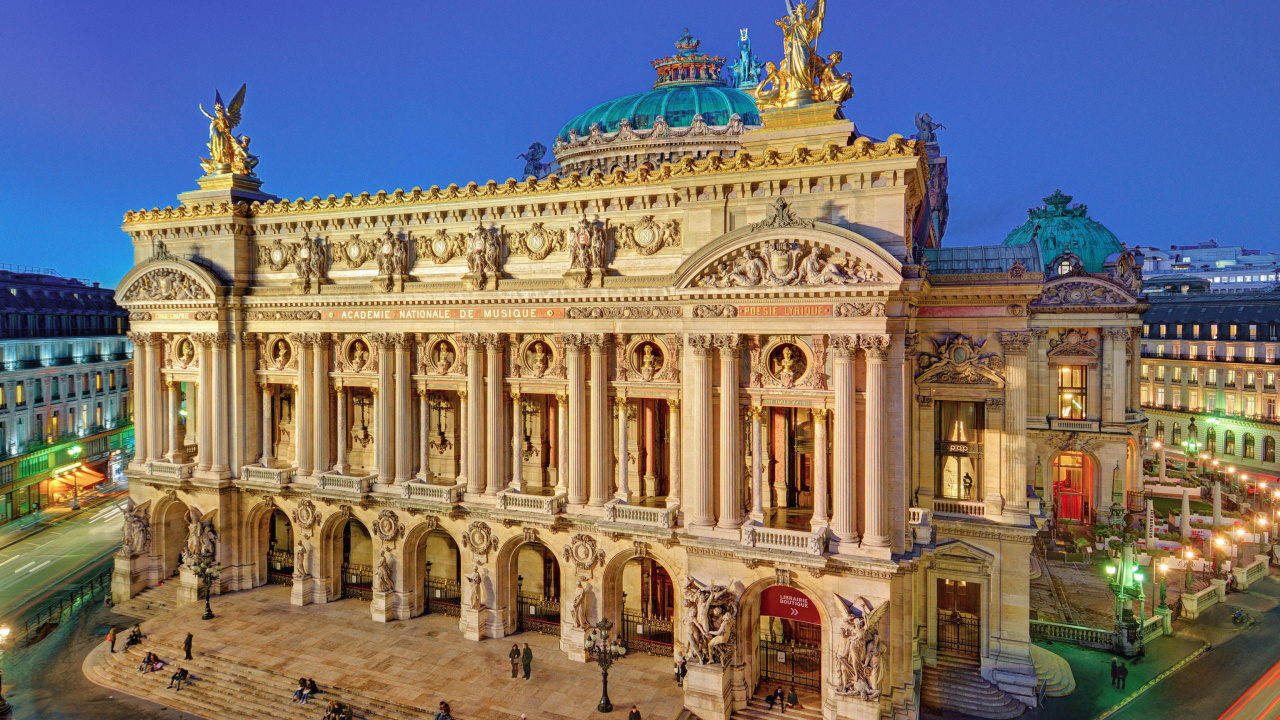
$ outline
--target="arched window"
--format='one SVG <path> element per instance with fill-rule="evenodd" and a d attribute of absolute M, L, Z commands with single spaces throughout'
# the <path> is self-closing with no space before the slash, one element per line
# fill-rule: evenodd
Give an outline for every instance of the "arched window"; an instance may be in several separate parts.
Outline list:
<path fill-rule="evenodd" d="M 1224 446 L 1223 453 L 1226 455 L 1234 455 L 1236 452 L 1236 443 L 1234 431 L 1229 430 L 1225 432 L 1224 439 Z"/>
<path fill-rule="evenodd" d="M 1264 455 L 1263 460 L 1266 462 L 1275 462 L 1275 452 L 1276 444 L 1274 436 L 1266 436 L 1264 439 Z"/>
<path fill-rule="evenodd" d="M 1172 430 L 1172 444 L 1176 446 L 1181 444 L 1182 439 L 1182 429 L 1179 422 L 1174 422 Z"/>
<path fill-rule="evenodd" d="M 1165 430 L 1163 421 L 1157 420 L 1155 434 L 1158 441 L 1163 443 L 1165 439 Z"/>
<path fill-rule="evenodd" d="M 1255 450 L 1255 437 L 1251 434 L 1246 433 L 1243 437 L 1243 458 L 1250 459 L 1255 459 L 1256 455 Z"/>
<path fill-rule="evenodd" d="M 1208 451 L 1212 452 L 1216 452 L 1217 448 L 1216 441 L 1216 431 L 1212 428 L 1208 428 L 1206 432 L 1205 446 Z"/>

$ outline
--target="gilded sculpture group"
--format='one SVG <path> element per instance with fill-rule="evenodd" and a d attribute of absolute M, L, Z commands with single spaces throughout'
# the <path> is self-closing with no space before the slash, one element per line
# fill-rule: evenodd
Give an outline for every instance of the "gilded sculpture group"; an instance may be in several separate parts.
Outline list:
<path fill-rule="evenodd" d="M 200 106 L 201 111 L 210 121 L 208 150 L 210 154 L 208 158 L 201 158 L 201 166 L 208 175 L 229 172 L 239 175 L 253 176 L 255 168 L 259 162 L 259 158 L 249 152 L 250 138 L 246 135 L 235 136 L 232 131 L 239 125 L 241 118 L 241 108 L 244 102 L 246 86 L 242 86 L 230 103 L 225 106 L 220 95 L 215 89 L 215 99 L 213 115 Z"/>
<path fill-rule="evenodd" d="M 813 102 L 831 101 L 839 106 L 852 96 L 851 74 L 838 72 L 837 66 L 842 60 L 842 52 L 836 51 L 824 58 L 816 50 L 817 42 L 822 32 L 825 15 L 825 0 L 816 0 L 811 11 L 804 1 L 794 6 L 787 0 L 787 16 L 775 22 L 784 32 L 784 57 L 780 67 L 771 61 L 765 64 L 765 78 L 753 91 L 757 106 L 761 109 L 801 106 Z"/>

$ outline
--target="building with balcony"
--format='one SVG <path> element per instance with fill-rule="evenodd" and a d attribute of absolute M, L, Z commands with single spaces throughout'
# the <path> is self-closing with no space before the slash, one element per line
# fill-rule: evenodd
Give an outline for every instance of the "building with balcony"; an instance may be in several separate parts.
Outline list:
<path fill-rule="evenodd" d="M 1179 458 L 1190 451 L 1218 461 L 1220 466 L 1259 479 L 1275 479 L 1280 473 L 1276 460 L 1276 444 L 1280 439 L 1280 395 L 1277 391 L 1277 354 L 1280 350 L 1280 291 L 1224 295 L 1153 295 L 1149 310 L 1143 316 L 1141 399 L 1149 417 L 1148 439 L 1163 442 L 1167 453 Z M 1193 437 L 1190 425 L 1194 419 L 1196 425 Z"/>
<path fill-rule="evenodd" d="M 102 481 L 111 471 L 113 460 L 118 473 L 131 447 L 130 364 L 133 349 L 127 337 L 128 314 L 114 303 L 113 291 L 81 280 L 65 278 L 48 269 L 0 265 L 0 393 L 0 521 L 20 517 L 47 505 L 71 499 L 79 490 Z"/>
<path fill-rule="evenodd" d="M 1001 710 L 1037 702 L 1029 630 L 1030 554 L 1038 523 L 1051 511 L 1080 521 L 1118 519 L 1120 497 L 1135 484 L 1144 421 L 1136 392 L 1141 268 L 1115 237 L 1059 191 L 998 245 L 944 249 L 945 162 L 935 141 L 867 138 L 828 101 L 761 112 L 761 126 L 745 127 L 731 161 L 674 143 L 675 163 L 559 177 L 286 202 L 263 193 L 257 178 L 214 167 L 176 207 L 125 215 L 136 264 L 118 286 L 117 299 L 133 317 L 139 450 L 130 466 L 133 540 L 117 558 L 112 592 L 118 601 L 174 576 L 182 601 L 199 595 L 189 558 L 212 551 L 223 568 L 214 592 L 245 591 L 271 582 L 290 586 L 292 603 L 367 602 L 372 622 L 397 621 L 429 610 L 457 615 L 461 634 L 476 641 L 526 630 L 554 634 L 566 655 L 583 660 L 584 635 L 599 619 L 613 620 L 629 648 L 690 657 L 685 703 L 705 720 L 729 718 L 759 685 L 783 678 L 820 693 L 827 718 L 917 717 L 922 687 L 945 687 L 958 667 L 989 687 Z"/>
<path fill-rule="evenodd" d="M 1168 249 L 1140 246 L 1133 249 L 1142 256 L 1146 291 L 1153 296 L 1164 293 L 1180 293 L 1204 291 L 1216 293 L 1251 293 L 1275 288 L 1280 267 L 1280 254 L 1236 246 L 1221 246 L 1213 239 L 1192 245 L 1171 245 Z"/>

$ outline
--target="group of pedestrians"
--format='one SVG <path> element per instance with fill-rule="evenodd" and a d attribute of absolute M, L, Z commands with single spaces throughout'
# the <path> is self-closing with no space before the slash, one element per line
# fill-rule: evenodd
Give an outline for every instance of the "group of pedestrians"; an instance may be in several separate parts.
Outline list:
<path fill-rule="evenodd" d="M 147 651 L 137 670 L 145 674 L 160 670 L 166 664 L 155 652 Z M 190 672 L 186 669 L 179 666 L 171 676 L 168 688 L 180 692 L 183 681 L 190 682 Z M 135 625 L 129 632 L 124 649 L 126 653 L 134 646 L 138 645 L 147 637 L 141 630 L 140 625 Z M 181 644 L 185 660 L 192 660 L 193 633 L 187 633 Z M 116 650 L 116 642 L 118 637 L 117 626 L 111 626 L 107 636 L 110 652 L 114 654 Z"/>
<path fill-rule="evenodd" d="M 308 704 L 311 697 L 320 692 L 314 679 L 304 678 L 299 678 L 298 683 L 298 688 L 293 695 L 293 702 L 297 704 Z"/>
<path fill-rule="evenodd" d="M 1128 673 L 1128 667 L 1122 662 L 1118 662 L 1113 658 L 1111 664 L 1111 683 L 1113 687 L 1124 690 Z"/>
<path fill-rule="evenodd" d="M 777 704 L 781 713 L 784 714 L 787 707 L 796 707 L 800 704 L 797 692 L 793 684 L 785 694 L 782 686 L 778 686 L 773 692 L 766 695 L 765 700 L 770 711 Z"/>
<path fill-rule="evenodd" d="M 509 657 L 511 665 L 511 676 L 513 679 L 519 677 L 519 672 L 522 666 L 524 679 L 528 680 L 531 676 L 531 670 L 533 659 L 533 653 L 527 642 L 525 642 L 523 652 L 519 647 L 518 643 L 513 645 L 509 653 Z"/>

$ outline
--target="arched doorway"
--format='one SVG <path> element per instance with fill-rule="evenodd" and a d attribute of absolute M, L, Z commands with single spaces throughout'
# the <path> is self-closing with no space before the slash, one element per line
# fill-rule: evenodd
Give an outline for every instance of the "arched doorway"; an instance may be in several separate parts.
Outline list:
<path fill-rule="evenodd" d="M 558 560 L 550 549 L 538 542 L 523 543 L 514 554 L 509 574 L 516 577 L 515 590 L 516 632 L 529 631 L 559 637 L 561 633 L 561 571 Z"/>
<path fill-rule="evenodd" d="M 757 626 L 759 683 L 772 682 L 817 691 L 822 689 L 822 624 L 817 605 L 802 591 L 786 585 L 772 585 L 761 592 Z"/>
<path fill-rule="evenodd" d="M 1058 519 L 1066 519 L 1082 522 L 1090 522 L 1093 502 L 1094 467 L 1090 458 L 1082 452 L 1068 451 L 1056 456 L 1053 463 L 1053 483 L 1055 499 L 1055 514 Z"/>
<path fill-rule="evenodd" d="M 166 580 L 176 574 L 181 563 L 181 554 L 184 549 L 187 535 L 186 517 L 188 513 L 188 506 L 178 500 L 172 500 L 158 513 L 159 519 L 158 526 L 155 536 L 159 541 L 160 581 Z"/>
<path fill-rule="evenodd" d="M 330 598 L 335 599 L 351 597 L 372 601 L 373 546 L 370 534 L 365 526 L 356 518 L 347 518 L 334 528 L 328 538 L 328 569 L 331 574 L 336 570 L 337 578 L 336 587 L 331 586 Z"/>
<path fill-rule="evenodd" d="M 676 602 L 673 583 L 669 573 L 662 565 L 647 557 L 631 559 L 624 564 L 621 574 L 620 612 L 621 622 L 620 636 L 623 644 L 629 651 L 641 651 L 652 655 L 673 656 L 674 642 L 674 617 Z"/>
<path fill-rule="evenodd" d="M 407 588 L 420 588 L 420 599 L 415 604 L 415 614 L 442 614 L 459 618 L 461 607 L 461 584 L 462 574 L 460 553 L 456 542 L 447 532 L 437 529 L 423 534 L 412 547 L 412 552 L 406 558 L 406 567 L 410 569 L 406 574 L 405 583 Z"/>
<path fill-rule="evenodd" d="M 264 515 L 259 524 L 258 536 L 260 540 L 259 575 L 258 584 L 292 585 L 294 568 L 293 533 L 289 519 L 282 510 L 276 508 L 270 513 Z"/>

